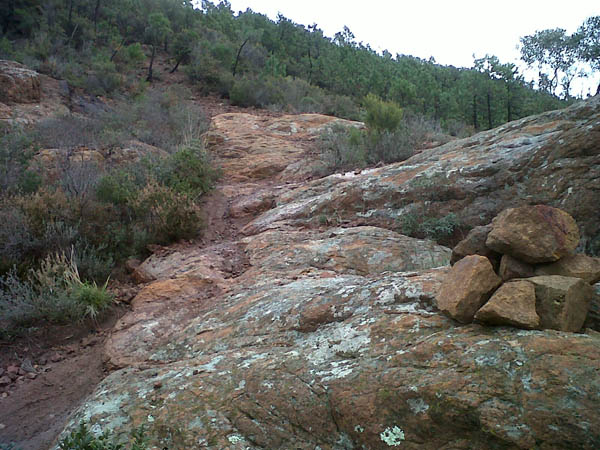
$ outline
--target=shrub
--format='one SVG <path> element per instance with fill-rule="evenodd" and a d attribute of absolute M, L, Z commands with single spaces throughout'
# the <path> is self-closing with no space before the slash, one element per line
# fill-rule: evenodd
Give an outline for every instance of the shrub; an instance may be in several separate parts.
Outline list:
<path fill-rule="evenodd" d="M 464 226 L 456 214 L 452 213 L 441 217 L 437 217 L 428 215 L 423 211 L 416 211 L 403 214 L 400 219 L 399 228 L 400 233 L 411 237 L 431 239 L 442 244 L 446 244 L 450 242 L 453 235 Z"/>
<path fill-rule="evenodd" d="M 363 134 L 361 130 L 339 126 L 335 126 L 328 130 L 320 137 L 319 146 L 323 154 L 323 158 L 331 171 L 342 170 L 349 170 L 366 167 L 367 163 L 367 150 L 363 143 Z"/>
<path fill-rule="evenodd" d="M 179 193 L 171 188 L 159 184 L 155 181 L 151 181 L 148 185 L 144 187 L 133 201 L 131 205 L 136 217 L 135 227 L 142 231 L 150 242 L 161 244 L 166 244 L 181 239 L 188 239 L 196 237 L 202 225 L 202 220 L 199 207 L 191 196 L 185 193 Z"/>
<path fill-rule="evenodd" d="M 381 163 L 386 164 L 403 161 L 413 156 L 419 147 L 434 136 L 441 139 L 439 126 L 427 119 L 407 114 L 394 131 L 383 129 L 360 130 L 352 127 L 333 127 L 322 135 L 319 141 L 319 146 L 331 171 L 359 169 L 369 165 L 375 165 Z"/>
<path fill-rule="evenodd" d="M 132 450 L 143 450 L 147 449 L 148 439 L 146 435 L 146 431 L 144 426 L 137 428 L 131 432 L 129 445 L 116 443 L 109 433 L 105 431 L 98 436 L 94 435 L 87 426 L 85 422 L 81 421 L 76 429 L 72 431 L 58 443 L 61 450 L 123 450 L 127 449 Z"/>
<path fill-rule="evenodd" d="M 400 125 L 402 117 L 402 109 L 394 103 L 384 101 L 372 94 L 368 94 L 363 102 L 366 110 L 365 123 L 372 130 L 393 132 L 397 130 Z"/>

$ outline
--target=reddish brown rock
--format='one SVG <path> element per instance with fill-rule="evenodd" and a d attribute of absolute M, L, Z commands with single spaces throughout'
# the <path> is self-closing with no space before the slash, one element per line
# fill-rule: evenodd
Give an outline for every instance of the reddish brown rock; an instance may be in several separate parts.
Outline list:
<path fill-rule="evenodd" d="M 498 262 L 500 255 L 487 247 L 486 247 L 485 243 L 488 235 L 491 230 L 491 225 L 485 226 L 478 226 L 469 231 L 468 235 L 453 248 L 450 264 L 454 265 L 458 261 L 468 255 L 478 255 L 487 257 L 493 265 Z"/>
<path fill-rule="evenodd" d="M 592 287 L 581 279 L 552 275 L 550 276 L 539 276 L 530 278 L 526 281 L 533 283 L 535 287 L 536 301 L 536 310 L 540 318 L 540 328 L 574 332 L 580 331 L 585 321 L 594 292 Z"/>
<path fill-rule="evenodd" d="M 579 232 L 575 220 L 567 213 L 559 209 L 543 205 L 508 208 L 492 220 L 492 229 L 488 235 L 486 242 L 486 246 L 502 254 L 508 254 L 527 263 L 539 263 L 556 261 L 574 251 L 579 242 Z"/>
<path fill-rule="evenodd" d="M 553 263 L 541 265 L 535 268 L 535 275 L 557 275 L 580 278 L 591 284 L 597 283 L 600 279 L 600 258 L 595 258 L 582 254 L 569 255 Z"/>
<path fill-rule="evenodd" d="M 445 313 L 462 323 L 471 323 L 475 314 L 488 299 L 492 291 L 501 284 L 501 280 L 495 273 L 488 259 L 478 255 L 472 255 L 464 258 L 455 264 L 444 281 L 436 298 L 438 308 Z"/>
<path fill-rule="evenodd" d="M 493 325 L 507 325 L 527 329 L 534 329 L 539 327 L 540 323 L 540 319 L 536 312 L 536 298 L 534 285 L 526 281 L 514 281 L 503 284 L 500 288 L 498 288 L 487 303 L 476 313 L 475 318 L 479 321 Z"/>
<path fill-rule="evenodd" d="M 305 171 L 310 166 L 314 165 L 304 159 L 307 148 L 305 141 L 314 140 L 324 131 L 335 125 L 354 127 L 363 127 L 363 123 L 344 120 L 329 116 L 314 114 L 287 115 L 279 117 L 270 117 L 239 113 L 219 114 L 213 118 L 210 129 L 203 137 L 207 148 L 213 152 L 222 168 L 224 176 L 228 180 L 243 181 L 269 178 L 285 172 L 285 180 L 296 179 L 304 179 L 311 174 Z M 314 167 L 315 172 L 323 169 L 318 165 Z"/>
<path fill-rule="evenodd" d="M 9 103 L 36 103 L 40 101 L 41 95 L 39 74 L 23 65 L 14 61 L 0 60 L 0 102 Z"/>
<path fill-rule="evenodd" d="M 499 274 L 501 278 L 505 281 L 515 278 L 526 278 L 534 276 L 534 267 L 531 265 L 518 260 L 510 255 L 503 255 L 500 262 L 499 270 Z"/>

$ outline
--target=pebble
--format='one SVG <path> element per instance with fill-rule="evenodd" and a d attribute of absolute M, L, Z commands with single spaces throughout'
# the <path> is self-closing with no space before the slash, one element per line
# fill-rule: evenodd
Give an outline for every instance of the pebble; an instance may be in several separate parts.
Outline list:
<path fill-rule="evenodd" d="M 27 373 L 26 377 L 31 380 L 33 380 L 37 378 L 37 374 L 35 373 Z"/>
<path fill-rule="evenodd" d="M 18 374 L 19 370 L 19 367 L 14 365 L 10 365 L 12 366 L 8 366 L 7 369 L 8 374 Z"/>
<path fill-rule="evenodd" d="M 7 376 L 3 376 L 1 377 L 0 378 L 0 386 L 5 386 L 10 384 L 12 380 Z"/>

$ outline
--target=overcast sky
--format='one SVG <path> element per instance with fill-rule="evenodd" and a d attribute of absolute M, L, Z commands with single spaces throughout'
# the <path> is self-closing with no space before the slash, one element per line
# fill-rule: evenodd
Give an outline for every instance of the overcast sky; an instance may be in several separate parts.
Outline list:
<path fill-rule="evenodd" d="M 357 40 L 368 43 L 376 50 L 388 50 L 393 54 L 407 54 L 427 59 L 432 55 L 438 63 L 460 67 L 472 67 L 473 54 L 480 58 L 487 53 L 498 56 L 502 62 L 519 62 L 519 38 L 539 30 L 551 28 L 563 28 L 572 34 L 587 17 L 600 15 L 600 0 L 497 0 L 493 1 L 485 0 L 230 0 L 234 12 L 250 9 L 275 19 L 279 12 L 295 22 L 305 25 L 316 23 L 330 37 L 347 25 L 355 35 Z M 593 86 L 594 92 L 600 74 L 586 82 L 585 86 Z M 581 85 L 572 94 L 581 94 Z"/>

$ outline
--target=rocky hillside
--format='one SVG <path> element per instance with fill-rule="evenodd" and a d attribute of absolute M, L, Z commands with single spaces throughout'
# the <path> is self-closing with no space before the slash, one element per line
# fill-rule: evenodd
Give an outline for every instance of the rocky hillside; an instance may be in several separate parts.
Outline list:
<path fill-rule="evenodd" d="M 83 419 L 125 438 L 131 429 L 145 423 L 154 448 L 379 449 L 397 447 L 412 449 L 592 449 L 600 447 L 600 333 L 589 328 L 580 333 L 459 324 L 436 310 L 435 295 L 449 268 L 450 250 L 433 243 L 397 234 L 397 219 L 420 208 L 441 213 L 455 212 L 468 225 L 486 224 L 500 211 L 510 206 L 542 203 L 562 208 L 575 217 L 583 237 L 581 247 L 596 245 L 600 224 L 600 97 L 564 110 L 528 118 L 420 153 L 408 161 L 372 170 L 302 182 L 318 169 L 318 163 L 306 159 L 310 141 L 335 119 L 314 115 L 261 118 L 241 113 L 216 116 L 206 139 L 223 164 L 223 182 L 208 202 L 208 224 L 224 223 L 228 227 L 208 234 L 206 246 L 164 248 L 136 269 L 136 277 L 145 284 L 129 312 L 117 325 L 106 347 L 106 358 L 114 370 L 72 416 L 67 431 Z"/>

